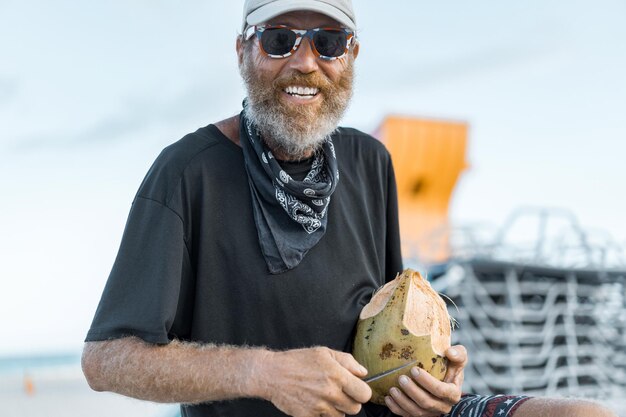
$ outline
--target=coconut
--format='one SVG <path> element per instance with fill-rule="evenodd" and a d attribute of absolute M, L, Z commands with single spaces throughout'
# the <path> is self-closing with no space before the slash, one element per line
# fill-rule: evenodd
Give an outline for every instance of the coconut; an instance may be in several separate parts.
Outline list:
<path fill-rule="evenodd" d="M 418 272 L 408 269 L 375 293 L 371 300 L 361 311 L 358 322 L 353 351 L 354 358 L 368 369 L 368 377 L 377 375 L 416 360 L 416 365 L 440 380 L 444 378 L 447 368 L 447 360 L 444 355 L 450 344 L 452 322 L 443 299 Z M 409 375 L 412 365 L 369 383 L 373 393 L 371 401 L 380 404 L 384 404 L 384 397 L 388 394 L 391 387 L 398 385 L 398 379 L 401 374 Z"/>

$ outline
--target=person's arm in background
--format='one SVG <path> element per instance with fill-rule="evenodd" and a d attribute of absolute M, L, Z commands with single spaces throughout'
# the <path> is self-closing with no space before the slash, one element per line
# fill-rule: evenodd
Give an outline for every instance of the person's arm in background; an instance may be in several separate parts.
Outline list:
<path fill-rule="evenodd" d="M 196 403 L 247 397 L 263 398 L 271 402 L 282 411 L 293 416 L 328 415 L 356 414 L 371 397 L 371 388 L 360 379 L 368 372 L 349 354 L 322 347 L 276 352 L 261 348 L 245 348 L 209 345 L 173 341 L 166 345 L 148 344 L 135 336 L 100 342 L 86 342 L 82 359 L 83 371 L 90 386 L 97 391 L 110 391 L 135 398 L 159 402 Z"/>

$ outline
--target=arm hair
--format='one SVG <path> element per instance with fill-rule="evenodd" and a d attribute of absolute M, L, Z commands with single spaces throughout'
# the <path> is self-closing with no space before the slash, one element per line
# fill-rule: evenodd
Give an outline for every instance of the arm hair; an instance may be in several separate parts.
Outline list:
<path fill-rule="evenodd" d="M 270 354 L 267 349 L 209 345 L 174 341 L 166 345 L 155 345 L 149 344 L 136 337 L 125 338 L 99 342 L 86 342 L 82 357 L 82 368 L 90 387 L 97 391 L 110 391 L 140 399 L 165 403 L 196 403 L 245 397 L 264 397 L 263 389 L 265 385 L 260 367 Z"/>

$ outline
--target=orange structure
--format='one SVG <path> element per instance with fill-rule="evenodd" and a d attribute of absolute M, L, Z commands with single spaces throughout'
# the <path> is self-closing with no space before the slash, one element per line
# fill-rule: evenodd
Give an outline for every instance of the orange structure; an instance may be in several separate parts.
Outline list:
<path fill-rule="evenodd" d="M 466 159 L 468 125 L 464 123 L 392 116 L 385 119 L 374 135 L 385 144 L 391 154 L 397 179 L 403 258 L 415 258 L 424 263 L 442 262 L 449 257 L 449 206 L 453 190 L 461 174 L 468 166 Z"/>

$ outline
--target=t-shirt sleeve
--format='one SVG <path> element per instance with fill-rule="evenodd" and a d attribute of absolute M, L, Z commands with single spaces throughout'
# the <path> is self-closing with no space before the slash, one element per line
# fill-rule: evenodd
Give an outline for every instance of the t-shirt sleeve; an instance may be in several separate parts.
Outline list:
<path fill-rule="evenodd" d="M 181 302 L 192 275 L 187 247 L 185 241 L 183 221 L 177 213 L 159 201 L 137 196 L 132 206 L 124 232 L 120 248 L 87 336 L 85 341 L 99 341 L 130 336 L 136 336 L 150 343 L 165 344 L 185 329 L 176 323 L 184 323 L 186 314 L 181 308 L 188 303 Z"/>
<path fill-rule="evenodd" d="M 387 207 L 386 226 L 387 224 L 385 267 L 385 276 L 386 282 L 393 280 L 398 273 L 402 272 L 403 268 L 403 264 L 401 252 L 401 244 L 399 226 L 398 202 L 396 181 L 392 162 L 389 156 L 387 178 Z"/>

